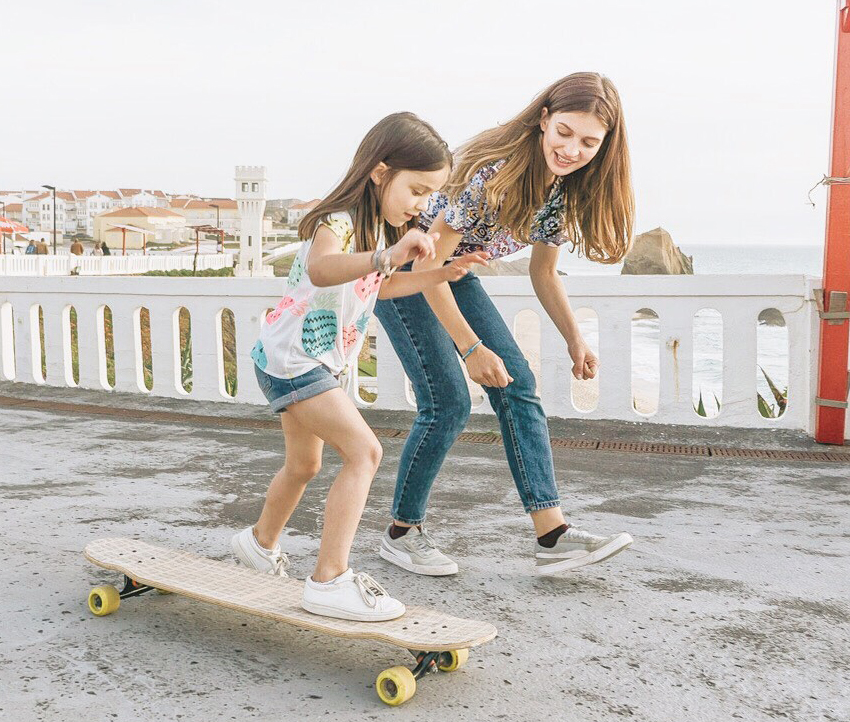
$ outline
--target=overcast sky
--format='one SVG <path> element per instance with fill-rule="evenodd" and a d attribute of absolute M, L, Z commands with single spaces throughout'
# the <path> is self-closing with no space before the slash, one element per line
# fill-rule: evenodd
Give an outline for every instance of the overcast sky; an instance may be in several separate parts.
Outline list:
<path fill-rule="evenodd" d="M 825 190 L 815 190 L 816 210 L 807 203 L 807 190 L 828 171 L 836 3 L 832 0 L 646 0 L 404 1 L 291 2 L 152 0 L 133 4 L 103 0 L 43 0 L 34 4 L 16 0 L 2 8 L 0 134 L 0 188 L 34 188 L 45 182 L 69 189 L 140 187 L 232 197 L 235 164 L 267 165 L 270 197 L 310 198 L 324 194 L 341 177 L 366 129 L 391 111 L 412 110 L 434 124 L 451 146 L 519 112 L 542 87 L 571 72 L 594 69 L 611 77 L 622 95 L 631 145 L 639 232 L 663 224 L 678 243 L 823 243 Z"/>

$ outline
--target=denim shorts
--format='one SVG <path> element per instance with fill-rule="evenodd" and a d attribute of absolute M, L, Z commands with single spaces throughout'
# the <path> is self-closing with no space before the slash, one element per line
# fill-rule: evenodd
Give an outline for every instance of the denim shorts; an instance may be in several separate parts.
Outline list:
<path fill-rule="evenodd" d="M 285 379 L 269 375 L 263 371 L 255 364 L 254 369 L 260 388 L 266 397 L 273 412 L 278 413 L 285 412 L 286 408 L 295 403 L 318 395 L 332 389 L 340 387 L 340 381 L 324 366 L 319 366 L 299 376 L 289 379 Z"/>

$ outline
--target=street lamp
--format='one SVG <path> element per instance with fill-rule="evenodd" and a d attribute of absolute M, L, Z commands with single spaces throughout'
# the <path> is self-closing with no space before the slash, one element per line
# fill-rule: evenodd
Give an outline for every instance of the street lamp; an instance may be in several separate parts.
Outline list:
<path fill-rule="evenodd" d="M 53 186 L 44 184 L 41 186 L 52 191 L 53 209 L 53 252 L 55 256 L 57 252 L 56 225 L 56 188 Z"/>

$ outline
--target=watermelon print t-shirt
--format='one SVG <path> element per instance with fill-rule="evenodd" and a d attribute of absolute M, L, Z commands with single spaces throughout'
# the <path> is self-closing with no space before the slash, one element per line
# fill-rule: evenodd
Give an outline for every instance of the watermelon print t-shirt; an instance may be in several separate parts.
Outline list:
<path fill-rule="evenodd" d="M 312 240 L 303 243 L 294 260 L 283 297 L 274 310 L 268 313 L 261 328 L 260 336 L 251 353 L 255 364 L 267 374 L 280 378 L 295 378 L 319 366 L 325 366 L 335 377 L 356 363 L 376 301 L 383 276 L 377 272 L 345 284 L 328 287 L 316 287 L 311 283 L 307 269 L 308 258 L 312 245 Z M 324 224 L 339 237 L 343 253 L 353 253 L 356 246 L 352 219 L 349 213 L 334 213 L 323 220 L 317 228 Z M 381 237 L 377 246 L 383 250 L 386 241 Z"/>

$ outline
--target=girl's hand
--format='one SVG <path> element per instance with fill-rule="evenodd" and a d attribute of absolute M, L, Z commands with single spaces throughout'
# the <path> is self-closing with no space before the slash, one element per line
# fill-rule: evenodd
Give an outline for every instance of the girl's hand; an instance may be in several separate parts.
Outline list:
<path fill-rule="evenodd" d="M 422 261 L 429 258 L 434 259 L 436 255 L 434 243 L 439 237 L 439 233 L 428 234 L 418 229 L 411 229 L 390 249 L 392 267 L 398 267 L 414 260 Z"/>
<path fill-rule="evenodd" d="M 504 388 L 514 380 L 509 374 L 502 359 L 496 354 L 481 343 L 465 360 L 469 377 L 475 382 L 485 386 Z"/>
<path fill-rule="evenodd" d="M 467 274 L 473 265 L 477 264 L 487 266 L 489 255 L 485 252 L 479 251 L 458 257 L 448 264 L 443 266 L 440 270 L 443 280 L 452 282 L 458 280 Z"/>
<path fill-rule="evenodd" d="M 572 370 L 573 376 L 579 380 L 586 380 L 593 379 L 596 375 L 599 363 L 596 357 L 582 338 L 578 338 L 574 343 L 568 343 L 568 351 L 570 356 L 574 363 Z"/>

